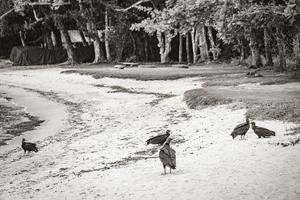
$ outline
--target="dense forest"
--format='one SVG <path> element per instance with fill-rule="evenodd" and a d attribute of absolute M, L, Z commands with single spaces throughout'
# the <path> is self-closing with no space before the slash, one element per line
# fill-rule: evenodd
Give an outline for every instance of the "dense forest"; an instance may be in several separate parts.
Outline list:
<path fill-rule="evenodd" d="M 95 54 L 94 63 L 105 62 L 132 61 L 155 62 L 167 63 L 174 62 L 193 64 L 204 62 L 228 61 L 255 67 L 267 66 L 279 71 L 294 69 L 300 66 L 300 0 L 131 0 L 125 1 L 115 0 L 2 0 L 0 4 L 0 52 L 9 49 L 14 45 L 30 46 L 42 45 L 46 48 L 62 47 L 61 34 L 65 39 L 65 45 L 70 63 L 78 63 L 83 62 L 74 55 L 74 45 L 71 41 L 67 30 L 79 30 L 83 42 L 77 45 L 93 45 Z"/>

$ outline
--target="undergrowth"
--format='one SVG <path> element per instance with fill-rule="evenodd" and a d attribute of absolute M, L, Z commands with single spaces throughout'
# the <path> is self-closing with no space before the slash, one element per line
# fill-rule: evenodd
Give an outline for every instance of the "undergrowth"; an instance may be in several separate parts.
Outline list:
<path fill-rule="evenodd" d="M 286 102 L 287 101 L 282 102 L 262 101 L 258 100 L 254 101 L 252 100 L 250 101 L 246 99 L 232 99 L 228 97 L 224 97 L 220 95 L 211 94 L 204 89 L 194 89 L 185 92 L 184 96 L 184 100 L 190 109 L 195 109 L 204 108 L 209 106 L 213 106 L 238 102 L 243 102 L 241 107 L 239 103 L 240 108 L 247 108 L 247 115 L 253 119 L 266 120 L 279 120 L 291 122 L 300 123 L 300 107 L 297 103 L 292 101 Z"/>

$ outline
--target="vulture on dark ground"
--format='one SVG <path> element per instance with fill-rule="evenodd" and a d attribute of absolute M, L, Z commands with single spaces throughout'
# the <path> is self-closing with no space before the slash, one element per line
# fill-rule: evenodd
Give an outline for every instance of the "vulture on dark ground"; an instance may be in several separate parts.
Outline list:
<path fill-rule="evenodd" d="M 33 143 L 25 142 L 25 140 L 23 137 L 22 142 L 22 148 L 24 151 L 24 156 L 27 150 L 29 152 L 31 151 L 38 152 L 38 150 L 35 143 Z"/>
<path fill-rule="evenodd" d="M 246 133 L 249 129 L 250 128 L 249 119 L 250 118 L 246 117 L 246 122 L 244 123 L 242 123 L 236 126 L 232 132 L 231 135 L 233 139 L 237 136 L 240 135 L 241 135 L 241 140 L 243 137 L 243 135 L 245 140 L 245 135 Z"/>
<path fill-rule="evenodd" d="M 264 138 L 267 137 L 275 136 L 275 132 L 262 127 L 259 127 L 255 125 L 255 122 L 251 122 L 251 127 L 255 133 L 259 138 L 264 137 Z"/>
<path fill-rule="evenodd" d="M 170 135 L 170 132 L 172 131 L 168 130 L 167 130 L 165 134 L 156 136 L 151 138 L 146 141 L 147 145 L 150 144 L 158 144 L 163 145 L 167 139 Z"/>
<path fill-rule="evenodd" d="M 159 157 L 163 165 L 165 175 L 166 173 L 166 167 L 167 165 L 170 169 L 170 173 L 171 173 L 171 169 L 176 169 L 176 151 L 170 147 L 170 141 L 172 140 L 169 136 L 166 141 L 161 148 L 159 153 Z"/>

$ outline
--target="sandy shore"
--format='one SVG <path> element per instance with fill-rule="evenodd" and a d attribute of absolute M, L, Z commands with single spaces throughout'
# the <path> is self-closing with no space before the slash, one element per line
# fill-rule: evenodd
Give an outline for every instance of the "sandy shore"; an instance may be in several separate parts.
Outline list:
<path fill-rule="evenodd" d="M 7 145 L 7 141 L 9 141 L 15 137 L 18 136 L 27 131 L 32 131 L 42 123 L 44 122 L 44 120 L 40 120 L 38 117 L 34 116 L 27 112 L 26 112 L 24 107 L 19 106 L 18 107 L 16 103 L 12 101 L 13 99 L 1 93 L 0 100 L 0 146 Z"/>
<path fill-rule="evenodd" d="M 32 105 L 34 109 L 27 105 L 29 111 L 45 120 L 44 124 L 25 136 L 38 143 L 39 152 L 24 156 L 21 148 L 16 148 L 1 159 L 0 184 L 0 199 L 161 199 L 250 199 L 300 199 L 300 161 L 297 157 L 300 151 L 300 145 L 283 147 L 279 144 L 297 137 L 297 135 L 287 135 L 289 128 L 296 126 L 295 124 L 276 121 L 256 121 L 257 124 L 276 131 L 276 138 L 258 139 L 251 129 L 247 134 L 245 140 L 233 140 L 229 135 L 236 125 L 244 121 L 245 109 L 232 110 L 226 105 L 211 107 L 201 110 L 190 110 L 183 100 L 184 91 L 200 88 L 202 83 L 198 77 L 173 80 L 138 81 L 140 80 L 107 78 L 95 79 L 90 76 L 74 74 L 61 74 L 62 69 L 44 69 L 40 70 L 9 71 L 0 73 L 0 84 L 11 87 L 6 92 L 14 98 Z M 173 174 L 162 175 L 163 169 L 157 156 L 159 147 L 145 144 L 146 140 L 151 136 L 163 133 L 166 129 L 170 129 L 175 140 L 171 145 L 176 151 L 178 167 Z M 14 91 L 21 96 L 14 95 Z"/>
<path fill-rule="evenodd" d="M 66 107 L 62 104 L 44 97 L 40 94 L 36 92 L 27 90 L 23 88 L 18 86 L 8 85 L 0 85 L 0 92 L 7 94 L 6 97 L 10 98 L 9 102 L 11 106 L 20 107 L 23 113 L 28 113 L 33 116 L 42 121 L 42 124 L 36 124 L 40 127 L 35 128 L 34 124 L 32 125 L 34 130 L 31 130 L 27 132 L 23 132 L 22 135 L 13 138 L 13 139 L 6 141 L 7 145 L 0 148 L 0 154 L 16 148 L 20 146 L 21 140 L 24 137 L 32 141 L 38 141 L 43 139 L 49 136 L 54 135 L 59 131 L 64 124 L 64 122 L 67 118 Z M 23 130 L 26 131 L 26 129 Z"/>

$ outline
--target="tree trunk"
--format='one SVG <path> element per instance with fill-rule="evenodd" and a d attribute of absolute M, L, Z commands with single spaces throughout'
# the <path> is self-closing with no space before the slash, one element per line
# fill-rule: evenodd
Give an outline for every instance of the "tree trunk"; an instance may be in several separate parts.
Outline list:
<path fill-rule="evenodd" d="M 66 44 L 66 48 L 68 56 L 68 63 L 70 63 L 72 65 L 78 63 L 80 62 L 78 61 L 80 60 L 76 59 L 74 49 L 72 45 L 72 43 L 68 32 L 66 28 L 62 26 L 61 31 L 65 39 Z"/>
<path fill-rule="evenodd" d="M 94 37 L 94 43 L 93 41 L 95 55 L 93 63 L 99 63 L 103 61 L 104 59 L 104 58 L 101 46 L 100 38 L 98 37 Z"/>
<path fill-rule="evenodd" d="M 133 36 L 132 32 L 128 33 L 130 34 L 131 41 L 133 48 L 132 52 L 134 56 L 135 54 L 136 56 L 137 47 L 135 39 Z"/>
<path fill-rule="evenodd" d="M 215 43 L 212 32 L 212 27 L 208 27 L 208 34 L 211 47 L 210 51 L 212 52 L 213 56 L 213 60 L 217 60 L 218 54 L 218 50 Z"/>
<path fill-rule="evenodd" d="M 143 48 L 144 44 L 142 39 L 139 37 L 137 37 L 136 42 L 137 46 L 137 50 L 136 57 L 138 60 L 142 60 L 144 59 L 143 55 L 144 56 L 143 52 Z"/>
<path fill-rule="evenodd" d="M 149 45 L 150 58 L 152 62 L 153 61 L 156 60 L 156 54 L 155 54 L 153 49 L 153 45 Z M 152 44 L 152 37 L 149 37 L 149 44 Z"/>
<path fill-rule="evenodd" d="M 209 54 L 209 47 L 207 42 L 206 35 L 205 26 L 202 26 L 202 35 L 204 46 L 206 59 L 210 59 Z"/>
<path fill-rule="evenodd" d="M 238 40 L 239 41 L 240 51 L 240 58 L 239 62 L 241 63 L 245 63 L 246 56 L 245 53 L 245 49 L 244 40 L 243 36 L 240 36 Z"/>
<path fill-rule="evenodd" d="M 204 25 L 202 26 L 201 27 L 199 31 L 199 44 L 201 59 L 203 61 L 207 60 L 209 57 L 208 49 L 208 45 L 206 39 L 205 31 L 205 27 Z"/>
<path fill-rule="evenodd" d="M 26 45 L 24 38 L 23 31 L 19 31 L 19 34 L 21 42 L 23 47 L 27 46 Z"/>
<path fill-rule="evenodd" d="M 94 53 L 95 55 L 93 63 L 99 63 L 103 61 L 104 59 L 104 55 L 103 51 L 101 47 L 101 42 L 100 37 L 99 37 L 97 28 L 95 24 L 94 15 L 92 10 L 89 10 L 90 18 L 93 20 L 88 21 L 85 26 L 82 27 L 82 30 L 80 30 L 80 35 L 82 39 L 83 43 L 84 46 L 91 45 L 93 39 Z M 79 0 L 80 12 L 81 10 L 83 14 L 83 1 L 81 0 Z M 90 8 L 93 8 L 93 0 L 89 0 L 88 2 L 90 6 Z M 88 42 L 86 41 L 85 36 L 85 35 L 88 36 Z"/>
<path fill-rule="evenodd" d="M 182 45 L 183 41 L 182 42 L 183 39 L 182 34 L 179 33 L 179 55 L 178 59 L 179 63 L 182 63 L 182 56 L 183 50 L 182 52 L 183 48 L 183 43 Z"/>
<path fill-rule="evenodd" d="M 193 56 L 193 63 L 195 64 L 198 60 L 198 51 L 199 37 L 199 33 L 198 28 L 194 27 L 190 33 L 191 35 L 192 44 Z"/>
<path fill-rule="evenodd" d="M 62 45 L 61 37 L 61 33 L 57 28 L 53 28 L 55 29 L 52 29 L 52 33 L 53 33 L 52 37 L 54 38 L 53 40 L 55 48 L 56 47 L 61 47 Z"/>
<path fill-rule="evenodd" d="M 149 47 L 148 40 L 148 36 L 145 32 L 144 36 L 145 42 L 144 48 L 145 50 L 145 60 L 148 61 L 149 60 L 149 56 L 148 45 Z"/>
<path fill-rule="evenodd" d="M 56 40 L 57 40 L 55 35 L 52 29 L 51 33 L 51 37 L 53 42 L 53 46 L 56 47 L 57 45 Z"/>
<path fill-rule="evenodd" d="M 300 38 L 300 33 L 296 34 L 293 40 L 293 51 L 296 62 L 296 68 L 299 69 L 300 67 L 300 44 L 299 46 Z"/>
<path fill-rule="evenodd" d="M 285 53 L 286 51 L 285 52 L 285 47 L 282 36 L 281 30 L 278 26 L 276 29 L 276 37 L 278 50 L 279 60 L 279 65 L 277 67 L 276 71 L 278 71 L 282 72 L 286 67 Z"/>
<path fill-rule="evenodd" d="M 85 34 L 84 36 L 83 30 L 79 30 L 79 33 L 81 37 L 83 46 L 87 46 L 88 44 L 85 38 Z M 101 47 L 100 46 L 100 42 L 98 41 L 94 41 L 94 46 L 95 58 L 94 62 L 96 59 L 96 51 L 100 50 L 95 48 Z M 81 13 L 82 17 L 84 17 L 83 10 L 84 12 L 83 4 L 82 0 L 78 0 L 79 4 L 79 6 Z M 92 1 L 89 2 L 92 7 Z M 93 17 L 92 15 L 91 17 Z"/>
<path fill-rule="evenodd" d="M 158 46 L 160 50 L 160 57 L 161 63 L 165 63 L 165 59 L 166 60 L 164 57 L 163 59 L 165 46 L 164 44 L 163 37 L 161 32 L 157 32 Z"/>
<path fill-rule="evenodd" d="M 53 49 L 54 46 L 53 41 L 51 35 L 51 33 L 50 32 L 46 32 L 45 34 L 47 46 L 48 49 Z"/>
<path fill-rule="evenodd" d="M 171 51 L 171 35 L 170 37 L 169 33 L 165 33 L 165 53 L 164 51 L 166 62 L 169 62 L 169 54 Z"/>
<path fill-rule="evenodd" d="M 171 37 L 169 33 L 168 32 L 164 32 L 163 34 L 160 32 L 157 33 L 158 42 L 158 46 L 160 49 L 160 53 L 161 63 L 163 64 L 168 62 L 168 57 L 171 50 Z"/>
<path fill-rule="evenodd" d="M 249 44 L 251 51 L 252 60 L 251 65 L 256 67 L 257 68 L 262 67 L 262 63 L 259 51 L 258 46 L 256 39 L 256 30 L 252 29 L 250 35 L 250 44 Z"/>
<path fill-rule="evenodd" d="M 220 26 L 220 31 L 219 29 L 220 33 L 224 28 L 226 19 L 226 15 L 228 8 L 229 0 L 225 0 L 223 4 L 219 13 L 219 19 L 217 20 L 217 24 L 219 28 Z"/>
<path fill-rule="evenodd" d="M 93 31 L 93 27 L 92 29 L 93 26 L 91 21 L 90 20 L 87 24 L 86 22 L 86 29 L 88 33 L 92 33 Z M 93 42 L 91 37 L 89 34 L 88 39 L 87 43 L 88 41 L 88 45 L 91 45 Z"/>
<path fill-rule="evenodd" d="M 67 62 L 72 65 L 80 62 L 80 60 L 78 59 L 76 59 L 76 57 L 72 44 L 68 31 L 65 26 L 63 22 L 63 20 L 61 16 L 59 16 L 55 18 L 55 23 L 63 36 L 64 36 L 66 44 L 66 48 L 68 57 L 68 61 Z"/>
<path fill-rule="evenodd" d="M 109 40 L 109 31 L 108 12 L 106 7 L 105 16 L 105 43 L 106 57 L 109 62 L 111 59 L 110 53 Z"/>
<path fill-rule="evenodd" d="M 82 0 L 78 0 L 80 11 L 83 11 L 83 4 Z"/>
<path fill-rule="evenodd" d="M 87 46 L 88 45 L 83 32 L 82 30 L 79 30 L 79 34 L 80 34 L 82 40 L 83 46 Z"/>
<path fill-rule="evenodd" d="M 190 55 L 189 40 L 189 33 L 186 33 L 186 38 L 185 36 L 186 40 L 185 39 L 186 43 L 186 49 L 187 63 L 190 64 L 191 58 L 190 60 Z"/>
<path fill-rule="evenodd" d="M 123 59 L 122 58 L 123 52 L 127 36 L 128 35 L 122 35 L 121 38 L 122 36 L 122 41 L 116 44 L 116 51 L 117 55 L 116 55 L 118 63 L 119 62 Z"/>
<path fill-rule="evenodd" d="M 271 44 L 269 31 L 265 26 L 264 31 L 264 38 L 265 52 L 266 62 L 266 66 L 273 66 L 273 62 L 271 48 Z"/>

